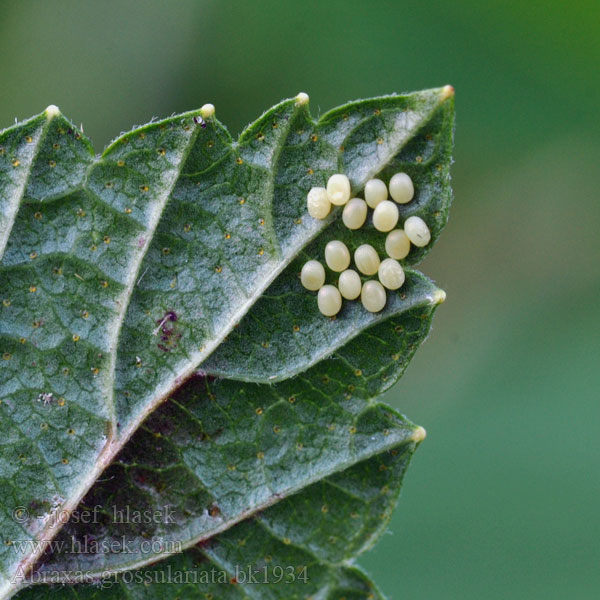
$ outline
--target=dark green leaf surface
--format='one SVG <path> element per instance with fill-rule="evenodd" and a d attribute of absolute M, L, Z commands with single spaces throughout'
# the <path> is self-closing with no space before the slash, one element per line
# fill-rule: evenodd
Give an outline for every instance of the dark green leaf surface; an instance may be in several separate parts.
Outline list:
<path fill-rule="evenodd" d="M 447 88 L 358 102 L 336 109 L 314 123 L 305 104 L 294 99 L 277 105 L 244 131 L 237 143 L 211 115 L 198 111 L 144 126 L 118 139 L 98 158 L 83 135 L 51 106 L 43 115 L 0 132 L 0 402 L 0 533 L 0 598 L 9 597 L 17 588 L 11 582 L 16 572 L 27 572 L 42 555 L 44 546 L 26 552 L 17 541 L 52 539 L 62 526 L 57 517 L 71 513 L 102 471 L 121 453 L 109 472 L 118 481 L 122 504 L 129 494 L 146 505 L 155 507 L 169 488 L 168 503 L 185 503 L 185 517 L 170 531 L 155 532 L 190 545 L 213 536 L 280 499 L 381 454 L 407 438 L 406 426 L 395 429 L 375 420 L 388 434 L 384 439 L 360 435 L 363 413 L 368 424 L 381 407 L 370 400 L 397 379 L 428 330 L 432 311 L 444 296 L 418 272 L 407 271 L 407 283 L 378 315 L 369 315 L 356 303 L 347 303 L 335 320 L 318 314 L 314 295 L 301 288 L 296 277 L 303 260 L 321 257 L 324 244 L 334 237 L 346 240 L 351 249 L 367 241 L 381 250 L 384 237 L 369 225 L 357 233 L 340 228 L 338 210 L 323 222 L 306 215 L 305 193 L 335 172 L 346 172 L 356 194 L 371 176 L 386 178 L 401 169 L 415 180 L 416 199 L 401 209 L 402 218 L 417 213 L 429 223 L 433 242 L 425 249 L 414 249 L 404 263 L 415 264 L 433 245 L 446 221 L 450 201 L 449 172 L 453 117 L 453 100 Z M 128 556 L 77 557 L 87 569 L 128 568 L 148 563 L 147 552 Z M 196 370 L 230 380 L 212 383 L 210 393 L 194 378 L 139 429 L 141 423 Z M 344 444 L 336 432 L 316 427 L 320 417 L 348 430 Z M 221 527 L 205 516 L 208 501 L 219 504 Z M 99 484 L 89 493 L 108 503 L 114 493 Z M 147 468 L 152 494 L 130 474 Z M 209 431 L 214 410 L 222 419 L 217 441 Z M 291 395 L 305 396 L 309 410 L 283 400 Z M 152 456 L 157 443 L 165 444 L 165 456 Z M 352 575 L 338 569 L 329 579 Z M 302 372 L 306 375 L 267 385 Z M 341 391 L 348 384 L 361 392 Z"/>
<path fill-rule="evenodd" d="M 381 597 L 374 585 L 358 570 L 349 566 L 348 559 L 372 543 L 385 528 L 396 502 L 402 477 L 415 447 L 414 443 L 407 440 L 385 452 L 314 484 L 208 541 L 197 544 L 180 554 L 168 557 L 157 566 L 105 577 L 100 589 L 90 585 L 46 589 L 39 583 L 18 595 L 21 599 L 53 597 L 66 598 L 95 598 L 108 597 L 205 599 L 209 593 L 214 598 L 263 598 L 274 599 L 339 598 L 372 599 Z M 55 576 L 54 570 L 39 573 L 39 578 Z M 250 584 L 249 571 L 254 572 L 255 582 Z"/>

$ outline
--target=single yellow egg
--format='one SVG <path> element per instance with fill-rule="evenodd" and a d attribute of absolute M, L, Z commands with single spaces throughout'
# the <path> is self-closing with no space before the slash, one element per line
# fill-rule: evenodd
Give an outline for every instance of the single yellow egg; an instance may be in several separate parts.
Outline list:
<path fill-rule="evenodd" d="M 319 290 L 317 298 L 318 306 L 321 313 L 326 316 L 334 316 L 340 311 L 342 304 L 341 294 L 337 288 L 331 285 L 325 285 Z"/>
<path fill-rule="evenodd" d="M 305 263 L 301 271 L 301 283 L 307 290 L 315 291 L 319 290 L 325 282 L 325 270 L 321 263 L 315 260 L 310 260 Z"/>
<path fill-rule="evenodd" d="M 326 189 L 322 187 L 312 187 L 307 196 L 307 207 L 310 216 L 317 219 L 325 219 L 328 215 L 331 209 L 331 203 Z"/>
<path fill-rule="evenodd" d="M 215 108 L 213 104 L 208 103 L 208 104 L 203 105 L 200 110 L 201 116 L 205 119 L 207 119 L 214 116 L 215 114 Z"/>
<path fill-rule="evenodd" d="M 387 253 L 391 258 L 399 260 L 404 258 L 409 254 L 410 248 L 410 241 L 404 230 L 400 229 L 397 229 L 390 232 L 386 237 L 385 248 Z"/>
<path fill-rule="evenodd" d="M 399 212 L 396 204 L 388 200 L 384 200 L 378 204 L 373 213 L 373 224 L 376 229 L 383 232 L 391 231 L 397 225 L 399 217 Z"/>
<path fill-rule="evenodd" d="M 404 222 L 404 230 L 410 241 L 417 247 L 424 247 L 431 241 L 431 233 L 426 223 L 418 216 L 411 216 Z"/>
<path fill-rule="evenodd" d="M 399 289 L 405 283 L 405 274 L 403 268 L 395 259 L 387 258 L 382 261 L 378 270 L 378 276 L 379 280 L 384 287 L 391 290 Z"/>
<path fill-rule="evenodd" d="M 303 106 L 309 103 L 309 95 L 303 92 L 300 92 L 296 97 L 296 104 L 299 106 Z"/>
<path fill-rule="evenodd" d="M 388 191 L 387 187 L 383 181 L 379 179 L 370 179 L 365 185 L 364 192 L 365 200 L 368 206 L 373 209 L 381 202 L 388 199 Z"/>
<path fill-rule="evenodd" d="M 361 293 L 361 301 L 365 309 L 372 313 L 380 312 L 385 306 L 387 298 L 385 290 L 381 283 L 379 281 L 371 280 L 364 283 Z"/>
<path fill-rule="evenodd" d="M 361 292 L 362 283 L 360 277 L 357 272 L 351 269 L 341 272 L 338 282 L 338 287 L 341 294 L 345 299 L 352 300 L 357 299 Z"/>
<path fill-rule="evenodd" d="M 325 260 L 329 268 L 334 271 L 339 272 L 343 271 L 349 267 L 351 258 L 349 250 L 345 244 L 338 240 L 333 240 L 328 243 L 325 248 Z"/>
<path fill-rule="evenodd" d="M 354 254 L 354 261 L 359 271 L 366 275 L 374 275 L 378 270 L 380 263 L 380 259 L 375 249 L 370 244 L 363 244 L 357 248 Z"/>
<path fill-rule="evenodd" d="M 344 205 L 349 201 L 351 194 L 351 189 L 350 182 L 347 176 L 342 174 L 334 174 L 329 179 L 327 183 L 327 190 L 331 203 L 335 205 Z"/>
<path fill-rule="evenodd" d="M 365 201 L 359 198 L 353 198 L 345 206 L 342 213 L 342 219 L 345 226 L 350 229 L 353 230 L 359 229 L 365 223 L 367 216 L 367 205 Z"/>
<path fill-rule="evenodd" d="M 403 204 L 410 202 L 414 195 L 414 187 L 411 178 L 405 173 L 397 173 L 390 179 L 389 188 L 390 194 L 394 201 L 398 203 Z"/>

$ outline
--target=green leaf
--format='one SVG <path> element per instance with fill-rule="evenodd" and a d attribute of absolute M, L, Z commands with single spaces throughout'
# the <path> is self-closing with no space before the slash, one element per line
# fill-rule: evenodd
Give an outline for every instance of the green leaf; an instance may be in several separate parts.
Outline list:
<path fill-rule="evenodd" d="M 190 381 L 144 423 L 123 451 L 83 501 L 78 511 L 86 515 L 86 507 L 96 507 L 99 526 L 90 525 L 83 518 L 66 526 L 57 539 L 67 549 L 75 538 L 83 549 L 86 537 L 92 537 L 99 543 L 105 539 L 127 539 L 127 553 L 86 552 L 75 554 L 57 552 L 41 571 L 74 573 L 80 570 L 98 577 L 101 572 L 129 569 L 155 561 L 161 555 L 143 549 L 151 538 L 188 548 L 316 482 L 398 448 L 414 448 L 415 427 L 383 405 L 370 400 L 399 377 L 429 330 L 434 304 L 425 304 L 379 323 L 341 348 L 332 356 L 298 376 L 272 386 L 198 378 Z M 137 524 L 116 524 L 114 515 L 127 514 L 127 506 L 150 512 L 157 507 L 170 507 L 168 522 L 145 523 L 141 534 Z M 345 560 L 356 556 L 364 544 L 353 546 L 348 537 L 337 540 Z M 366 340 L 372 357 L 364 358 Z M 340 503 L 333 496 L 332 509 Z M 291 521 L 289 526 L 305 526 Z M 374 535 L 370 527 L 364 535 Z"/>
<path fill-rule="evenodd" d="M 89 493 L 107 507 L 117 490 L 122 506 L 134 500 L 153 507 L 163 500 L 186 507 L 176 527 L 158 534 L 192 545 L 232 526 L 231 533 L 248 526 L 242 520 L 283 498 L 298 498 L 310 489 L 409 440 L 414 427 L 403 422 L 384 426 L 386 409 L 370 400 L 397 379 L 428 330 L 432 311 L 443 295 L 418 272 L 407 271 L 407 283 L 379 315 L 370 315 L 348 302 L 334 321 L 319 315 L 313 295 L 299 286 L 296 274 L 303 259 L 317 257 L 328 239 L 345 237 L 351 250 L 367 240 L 382 250 L 382 237 L 369 226 L 351 235 L 340 227 L 338 210 L 322 223 L 308 217 L 305 206 L 306 191 L 338 171 L 347 173 L 357 194 L 371 176 L 387 178 L 398 169 L 410 173 L 418 192 L 414 201 L 401 209 L 402 217 L 418 213 L 430 224 L 433 243 L 410 254 L 405 264 L 416 264 L 435 241 L 447 219 L 453 103 L 446 88 L 401 96 L 392 96 L 349 104 L 312 121 L 305 103 L 297 99 L 279 104 L 246 129 L 235 144 L 207 108 L 150 124 L 122 136 L 97 158 L 83 135 L 54 109 L 0 133 L 0 288 L 2 296 L 0 308 L 0 427 L 3 449 L 0 458 L 0 599 L 15 593 L 14 573 L 28 573 L 44 552 L 44 543 L 29 551 L 16 543 L 23 540 L 51 540 L 107 466 L 115 487 L 97 483 Z M 86 570 L 136 568 L 150 562 L 149 554 L 141 551 L 130 556 L 78 556 Z M 150 493 L 130 474 L 155 460 Z M 205 385 L 195 377 L 173 397 L 175 390 L 199 369 L 227 380 Z M 218 503 L 222 527 L 206 519 L 207 500 Z M 169 449 L 164 456 L 155 457 L 157 422 L 168 434 L 159 440 Z M 344 437 L 317 425 L 321 419 L 347 428 Z M 361 577 L 355 572 L 337 568 L 327 578 Z M 298 443 L 309 450 L 304 468 L 296 455 Z M 59 551 L 39 572 L 66 559 Z M 380 442 L 372 431 L 361 435 L 361 427 L 379 427 Z M 286 399 L 296 395 L 307 399 L 292 406 Z M 211 427 L 220 420 L 218 440 Z M 257 459 L 270 466 L 258 470 Z M 139 531 L 127 534 L 140 542 Z"/>
<path fill-rule="evenodd" d="M 51 594 L 71 598 L 70 589 L 74 589 L 79 598 L 100 598 L 107 588 L 118 597 L 128 596 L 150 598 L 205 598 L 212 593 L 214 598 L 230 597 L 299 598 L 315 597 L 340 598 L 347 594 L 354 598 L 380 598 L 379 593 L 371 582 L 357 569 L 349 567 L 348 558 L 371 543 L 386 526 L 396 501 L 401 479 L 414 448 L 414 443 L 404 442 L 388 451 L 313 485 L 213 538 L 190 547 L 181 554 L 169 557 L 157 566 L 110 576 L 102 581 L 103 592 L 91 586 L 78 585 L 73 588 L 53 589 Z M 45 597 L 44 586 L 37 585 L 19 595 L 20 599 Z M 38 576 L 54 577 L 56 571 L 46 570 Z"/>

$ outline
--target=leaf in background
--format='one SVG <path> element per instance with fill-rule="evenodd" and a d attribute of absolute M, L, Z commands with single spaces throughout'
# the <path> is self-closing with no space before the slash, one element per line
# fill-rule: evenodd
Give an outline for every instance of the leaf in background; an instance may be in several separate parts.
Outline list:
<path fill-rule="evenodd" d="M 25 539 L 49 540 L 58 532 L 60 510 L 69 513 L 151 412 L 201 366 L 222 376 L 262 382 L 317 368 L 321 359 L 352 346 L 352 337 L 364 344 L 354 371 L 369 368 L 377 336 L 368 333 L 417 306 L 431 307 L 442 299 L 432 285 L 418 273 L 409 274 L 407 288 L 392 297 L 382 315 L 367 316 L 348 303 L 334 322 L 317 314 L 313 295 L 298 287 L 295 277 L 301 257 L 316 257 L 327 236 L 342 235 L 335 213 L 322 223 L 306 215 L 305 198 L 309 187 L 323 184 L 332 172 L 347 172 L 356 193 L 369 177 L 402 169 L 410 173 L 418 190 L 415 200 L 401 213 L 424 215 L 432 230 L 432 244 L 411 254 L 409 264 L 416 263 L 435 241 L 447 219 L 453 103 L 446 88 L 402 96 L 392 96 L 349 104 L 313 122 L 303 101 L 293 99 L 276 106 L 243 132 L 236 144 L 206 109 L 154 123 L 120 137 L 99 157 L 93 157 L 88 141 L 54 109 L 0 134 L 0 237 L 6 249 L 0 265 L 0 345 L 4 360 L 0 379 L 2 450 L 0 458 L 0 526 L 5 543 L 0 550 L 0 599 L 16 591 L 10 581 L 17 570 L 26 572 L 42 555 L 43 545 L 34 552 L 20 552 L 14 542 Z M 259 510 L 266 486 L 249 479 L 231 510 L 230 524 L 243 518 L 242 503 Z M 283 496 L 303 488 L 314 480 L 297 474 L 298 460 L 289 461 L 290 478 L 279 482 Z M 326 468 L 316 466 L 318 480 L 349 466 L 337 455 Z M 187 539 L 215 534 L 192 519 Z M 209 463 L 211 450 L 196 442 L 198 469 Z M 348 243 L 353 246 L 373 238 L 375 232 L 368 226 Z M 138 445 L 143 428 L 120 455 L 153 448 Z M 262 354 L 255 352 L 257 322 L 265 327 Z M 224 422 L 222 439 L 235 438 L 236 423 Z M 223 462 L 216 461 L 221 477 L 235 480 Z M 321 446 L 336 448 L 336 436 L 328 433 Z M 264 453 L 277 445 L 276 439 L 266 439 Z M 207 422 L 205 401 L 197 422 Z M 203 494 L 224 493 L 208 485 Z M 239 321 L 238 333 L 223 341 Z M 204 361 L 217 347 L 219 351 L 204 367 Z M 375 384 L 369 392 L 373 396 L 383 388 Z M 330 374 L 339 366 L 325 361 Z M 357 452 L 353 462 L 366 458 Z"/>

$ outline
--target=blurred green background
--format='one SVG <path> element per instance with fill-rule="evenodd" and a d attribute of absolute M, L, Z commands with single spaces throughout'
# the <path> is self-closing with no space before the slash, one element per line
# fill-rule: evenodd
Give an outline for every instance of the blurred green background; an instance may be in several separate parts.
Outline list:
<path fill-rule="evenodd" d="M 596 599 L 600 591 L 600 426 L 599 195 L 600 5 L 597 0 L 508 2 L 467 0 L 363 2 L 203 1 L 11 1 L 0 1 L 0 128 L 39 112 L 52 102 L 83 126 L 99 150 L 120 132 L 150 119 L 211 103 L 234 134 L 273 103 L 306 90 L 315 115 L 349 99 L 451 84 L 456 88 L 457 123 L 454 180 L 455 200 L 449 224 L 436 249 L 421 268 L 448 291 L 448 301 L 439 309 L 429 341 L 421 348 L 403 379 L 387 399 L 430 434 L 414 459 L 389 535 L 360 560 L 391 599 Z"/>

